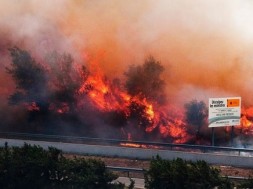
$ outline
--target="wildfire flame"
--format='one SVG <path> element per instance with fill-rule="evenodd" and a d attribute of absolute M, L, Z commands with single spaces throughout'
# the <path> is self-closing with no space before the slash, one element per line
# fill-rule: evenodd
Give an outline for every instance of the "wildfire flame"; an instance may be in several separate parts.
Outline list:
<path fill-rule="evenodd" d="M 141 95 L 131 96 L 125 91 L 118 87 L 113 85 L 101 72 L 98 68 L 97 72 L 90 74 L 87 79 L 83 81 L 82 85 L 79 90 L 79 94 L 86 94 L 89 96 L 90 100 L 99 110 L 104 112 L 115 111 L 119 111 L 124 112 L 125 119 L 129 119 L 131 115 L 131 111 L 138 109 L 139 107 L 143 107 L 142 115 L 139 116 L 147 121 L 145 130 L 148 134 L 158 129 L 162 137 L 163 138 L 167 138 L 172 137 L 175 143 L 182 143 L 186 142 L 190 138 L 189 134 L 187 134 L 186 125 L 182 120 L 182 118 L 170 118 L 168 114 L 165 113 L 165 108 L 160 106 L 155 102 L 148 101 L 145 97 L 141 97 Z M 140 121 L 135 127 L 141 127 L 142 121 Z M 133 138 L 129 132 L 127 138 L 131 140 Z M 134 106 L 133 110 L 130 109 Z"/>
<path fill-rule="evenodd" d="M 250 108 L 242 108 L 241 113 L 242 111 L 241 121 L 241 125 L 239 127 L 241 130 L 241 132 L 247 135 L 252 134 L 253 128 L 253 107 L 248 107 Z"/>

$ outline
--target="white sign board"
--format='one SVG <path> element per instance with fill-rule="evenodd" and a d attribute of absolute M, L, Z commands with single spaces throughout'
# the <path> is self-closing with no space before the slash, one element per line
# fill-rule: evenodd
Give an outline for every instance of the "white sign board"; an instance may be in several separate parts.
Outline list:
<path fill-rule="evenodd" d="M 240 125 L 241 111 L 241 97 L 229 97 L 227 98 L 209 98 L 209 116 L 208 114 L 209 127 L 216 127 L 231 126 L 235 126 Z"/>

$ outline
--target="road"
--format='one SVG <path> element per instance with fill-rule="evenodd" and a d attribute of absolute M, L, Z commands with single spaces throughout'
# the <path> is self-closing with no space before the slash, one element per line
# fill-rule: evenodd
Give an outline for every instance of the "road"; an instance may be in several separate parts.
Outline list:
<path fill-rule="evenodd" d="M 40 141 L 25 140 L 15 139 L 8 139 L 0 138 L 0 146 L 4 146 L 4 142 L 8 142 L 9 146 L 21 146 L 26 143 L 33 145 L 38 145 L 46 149 L 49 147 L 54 147 L 59 149 L 66 153 L 79 154 L 84 155 L 88 154 L 90 155 L 101 156 L 122 157 L 136 159 L 151 159 L 156 156 L 159 155 L 161 158 L 171 160 L 178 158 L 181 158 L 185 160 L 197 161 L 198 160 L 203 160 L 210 164 L 217 165 L 231 166 L 242 167 L 253 168 L 253 158 L 248 156 L 240 156 L 236 155 L 211 153 L 191 152 L 180 151 L 164 150 L 156 149 L 134 148 L 118 146 L 93 145 L 83 144 L 71 143 Z"/>

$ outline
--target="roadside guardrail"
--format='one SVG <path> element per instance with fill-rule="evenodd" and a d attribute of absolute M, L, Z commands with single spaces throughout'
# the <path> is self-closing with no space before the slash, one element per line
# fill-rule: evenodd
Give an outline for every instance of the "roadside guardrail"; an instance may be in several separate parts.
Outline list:
<path fill-rule="evenodd" d="M 242 153 L 247 153 L 247 156 L 253 156 L 253 149 L 247 148 L 224 147 L 220 146 L 195 145 L 189 144 L 177 144 L 160 142 L 138 141 L 134 141 L 115 139 L 86 137 L 76 136 L 53 135 L 43 134 L 30 133 L 8 132 L 0 132 L 0 137 L 4 138 L 19 139 L 24 139 L 54 141 L 62 142 L 79 143 L 92 144 L 115 145 L 119 146 L 121 144 L 126 144 L 124 143 L 131 144 L 144 145 L 148 148 L 152 148 L 156 147 L 159 149 L 169 150 L 182 151 L 195 151 L 204 153 L 209 152 L 224 152 L 229 153 L 230 151 L 234 155 L 242 156 Z"/>

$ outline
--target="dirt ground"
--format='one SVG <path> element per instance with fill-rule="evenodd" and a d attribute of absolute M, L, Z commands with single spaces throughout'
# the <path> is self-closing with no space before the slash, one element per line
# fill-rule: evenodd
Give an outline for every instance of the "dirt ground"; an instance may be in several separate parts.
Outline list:
<path fill-rule="evenodd" d="M 107 157 L 87 156 L 82 156 L 78 155 L 65 154 L 65 157 L 69 158 L 73 158 L 74 156 L 78 157 L 89 158 L 93 158 L 102 160 L 107 166 L 126 167 L 135 168 L 148 169 L 149 167 L 149 160 L 129 159 L 124 158 L 112 157 Z M 228 166 L 213 166 L 221 170 L 221 175 L 226 176 L 246 177 L 250 177 L 249 176 L 253 177 L 253 169 L 245 168 L 234 167 Z M 131 174 L 132 177 L 136 176 L 137 178 L 139 177 L 143 177 L 143 175 L 142 174 L 132 173 Z"/>

